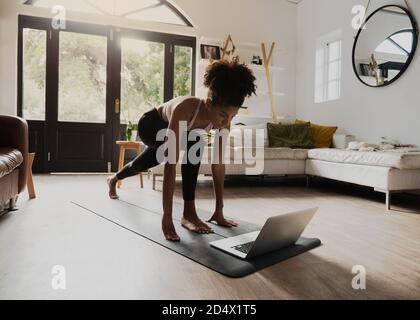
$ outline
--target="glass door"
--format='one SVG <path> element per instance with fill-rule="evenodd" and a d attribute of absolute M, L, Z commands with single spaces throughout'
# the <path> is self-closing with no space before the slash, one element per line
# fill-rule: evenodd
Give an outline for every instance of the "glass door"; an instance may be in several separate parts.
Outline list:
<path fill-rule="evenodd" d="M 120 77 L 114 83 L 119 86 L 116 91 L 121 105 L 121 111 L 115 122 L 116 131 L 114 135 L 119 139 L 125 139 L 125 133 L 126 125 L 130 122 L 136 125 L 141 116 L 146 112 L 177 96 L 194 94 L 194 80 L 195 38 L 170 35 L 151 32 L 120 29 L 116 29 L 116 45 L 119 49 L 119 60 L 114 62 L 119 70 Z M 130 160 L 136 155 L 133 153 L 126 153 L 126 161 Z M 117 161 L 115 151 L 114 164 Z"/>
<path fill-rule="evenodd" d="M 107 30 L 103 28 L 92 28 L 85 26 L 82 29 L 79 25 L 73 28 L 68 28 L 64 31 L 54 32 L 52 38 L 56 57 L 51 64 L 57 67 L 51 70 L 51 77 L 57 85 L 56 90 L 50 92 L 50 116 L 47 121 L 48 143 L 48 151 L 47 155 L 49 171 L 72 172 L 107 172 L 110 168 L 112 149 L 111 145 L 112 137 L 112 114 L 107 107 L 107 82 L 111 75 L 107 72 L 109 44 Z"/>

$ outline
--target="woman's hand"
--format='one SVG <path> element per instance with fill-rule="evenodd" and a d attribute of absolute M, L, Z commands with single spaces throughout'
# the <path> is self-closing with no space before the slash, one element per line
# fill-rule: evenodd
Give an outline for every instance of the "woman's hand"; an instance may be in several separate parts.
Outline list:
<path fill-rule="evenodd" d="M 213 215 L 207 222 L 214 223 L 218 224 L 218 225 L 231 228 L 232 227 L 237 227 L 238 225 L 237 223 L 232 220 L 228 220 L 224 218 L 223 211 L 221 210 L 216 210 Z"/>

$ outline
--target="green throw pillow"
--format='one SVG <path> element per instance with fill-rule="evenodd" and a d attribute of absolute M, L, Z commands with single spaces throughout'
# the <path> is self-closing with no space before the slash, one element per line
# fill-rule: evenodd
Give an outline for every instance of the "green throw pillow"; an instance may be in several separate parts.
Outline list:
<path fill-rule="evenodd" d="M 311 127 L 310 123 L 296 124 L 290 124 L 286 125 L 278 124 L 267 123 L 268 134 L 269 140 L 269 148 L 291 148 L 308 149 L 312 148 L 311 135 Z"/>

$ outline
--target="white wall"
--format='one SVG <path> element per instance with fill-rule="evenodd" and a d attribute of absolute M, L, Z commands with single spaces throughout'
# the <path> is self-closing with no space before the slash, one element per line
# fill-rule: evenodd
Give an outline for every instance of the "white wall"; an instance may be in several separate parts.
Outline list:
<path fill-rule="evenodd" d="M 230 32 L 235 42 L 250 42 L 255 43 L 275 41 L 281 50 L 274 57 L 276 63 L 287 68 L 280 88 L 287 94 L 278 108 L 279 115 L 295 115 L 295 78 L 296 16 L 297 6 L 284 0 L 228 0 L 174 0 L 177 4 L 192 20 L 196 28 L 192 30 L 186 27 L 170 26 L 163 27 L 159 24 L 106 18 L 80 14 L 68 13 L 67 20 L 90 22 L 94 21 L 99 24 L 111 24 L 126 27 L 197 36 L 198 41 L 201 37 L 223 39 Z M 17 18 L 19 13 L 23 14 L 50 17 L 52 16 L 48 10 L 20 5 L 18 0 L 0 0 L 0 113 L 11 114 L 16 114 L 16 84 L 17 48 Z M 267 109 L 271 108 L 267 102 Z M 197 82 L 202 80 L 197 78 Z"/>
<path fill-rule="evenodd" d="M 352 6 L 359 4 L 365 4 L 365 1 L 355 0 L 304 0 L 298 5 L 297 22 L 297 39 L 296 108 L 297 117 L 324 124 L 338 125 L 341 131 L 355 134 L 358 139 L 377 143 L 383 135 L 389 139 L 396 139 L 403 143 L 413 143 L 420 146 L 420 137 L 418 129 L 420 124 L 420 94 L 418 77 L 420 73 L 420 49 L 416 54 L 415 58 L 406 73 L 395 83 L 383 88 L 371 88 L 364 85 L 358 80 L 354 74 L 352 66 L 352 56 L 353 38 L 357 31 L 352 29 Z M 319 104 L 314 104 L 314 86 L 315 72 L 314 67 L 316 44 L 317 37 L 341 28 L 343 37 L 342 96 L 340 100 Z M 382 5 L 389 4 L 404 4 L 402 0 L 387 1 L 381 0 L 371 1 L 370 12 Z M 417 19 L 420 19 L 420 1 L 409 1 Z"/>
<path fill-rule="evenodd" d="M 10 1 L 6 0 L 7 1 L 0 1 L 0 113 L 9 114 L 16 114 L 16 97 L 17 93 L 16 89 L 17 57 L 17 18 L 15 23 L 14 15 L 11 13 L 14 8 L 10 8 Z"/>

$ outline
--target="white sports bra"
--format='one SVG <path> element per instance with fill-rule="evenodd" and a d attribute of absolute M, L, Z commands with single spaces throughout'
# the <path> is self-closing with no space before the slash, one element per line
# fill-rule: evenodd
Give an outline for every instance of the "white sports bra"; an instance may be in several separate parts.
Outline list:
<path fill-rule="evenodd" d="M 174 108 L 185 100 L 192 97 L 188 96 L 184 96 L 182 97 L 178 97 L 171 100 L 163 104 L 162 114 L 163 120 L 169 123 Z M 188 130 L 192 130 L 194 124 L 200 110 L 201 104 L 202 106 L 203 100 L 199 99 L 200 101 L 197 107 L 194 115 L 187 127 Z M 207 132 L 209 132 L 213 127 L 212 123 L 210 121 L 210 123 L 207 127 L 203 129 Z M 197 129 L 199 128 L 194 128 Z"/>

